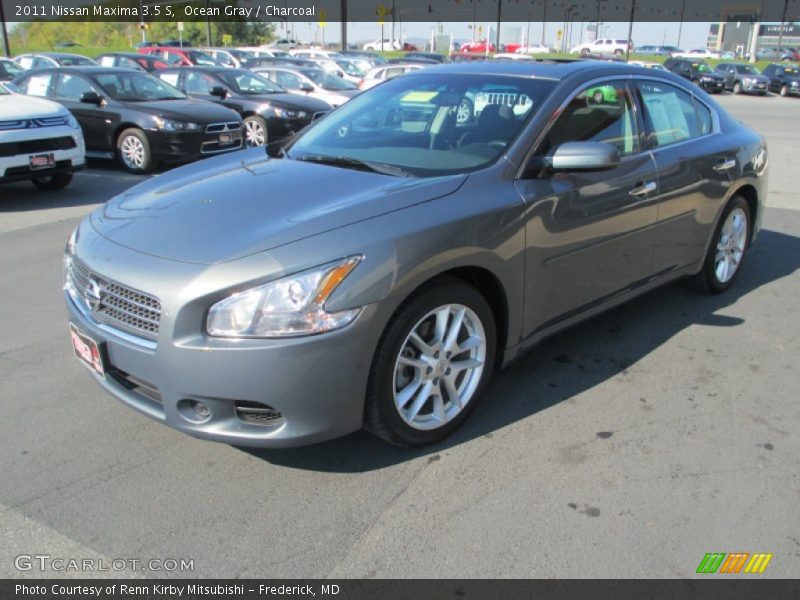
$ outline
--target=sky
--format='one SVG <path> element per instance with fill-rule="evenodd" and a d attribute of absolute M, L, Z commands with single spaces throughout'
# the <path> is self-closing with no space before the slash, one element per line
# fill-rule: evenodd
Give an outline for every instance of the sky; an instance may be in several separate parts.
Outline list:
<path fill-rule="evenodd" d="M 679 24 L 675 22 L 635 22 L 632 37 L 635 45 L 677 45 Z M 680 44 L 681 48 L 705 47 L 710 23 L 706 22 L 686 22 L 682 25 Z M 381 37 L 381 26 L 377 23 L 356 22 L 348 24 L 348 39 L 350 43 L 368 41 Z M 290 24 L 296 38 L 304 42 L 321 41 L 321 29 L 317 23 L 297 22 Z M 429 22 L 402 23 L 403 39 L 420 38 L 429 39 L 437 24 Z M 452 34 L 455 40 L 472 40 L 472 31 L 467 27 L 472 24 L 447 22 L 441 24 L 445 34 Z M 627 39 L 629 22 L 609 22 L 604 32 L 604 37 Z M 551 46 L 556 45 L 556 32 L 563 28 L 563 22 L 548 22 L 545 29 L 546 43 Z M 326 43 L 340 41 L 340 23 L 331 22 L 326 25 L 324 33 Z M 542 32 L 542 23 L 530 23 L 530 38 L 535 43 L 541 42 Z M 576 21 L 573 25 L 572 45 L 578 44 L 581 23 Z M 526 31 L 527 23 L 509 23 L 502 26 L 520 27 Z M 384 37 L 390 37 L 391 25 L 387 22 L 384 29 Z M 278 24 L 278 34 L 283 35 L 282 24 Z M 395 37 L 399 37 L 399 29 L 396 25 Z M 484 37 L 487 25 L 496 26 L 492 23 L 484 25 Z"/>

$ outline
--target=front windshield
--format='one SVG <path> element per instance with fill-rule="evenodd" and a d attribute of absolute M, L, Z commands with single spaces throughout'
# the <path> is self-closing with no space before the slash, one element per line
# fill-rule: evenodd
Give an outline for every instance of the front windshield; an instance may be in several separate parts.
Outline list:
<path fill-rule="evenodd" d="M 363 77 L 366 73 L 368 69 L 356 63 L 350 61 L 344 60 L 339 60 L 335 62 L 346 74 L 357 77 Z"/>
<path fill-rule="evenodd" d="M 303 72 L 308 78 L 321 87 L 326 90 L 346 90 L 357 89 L 357 86 L 337 76 L 320 69 L 311 69 L 303 71 Z"/>
<path fill-rule="evenodd" d="M 286 90 L 264 77 L 255 73 L 237 70 L 231 71 L 219 72 L 217 75 L 230 87 L 236 92 L 245 95 L 250 95 L 267 94 L 284 92 Z"/>
<path fill-rule="evenodd" d="M 423 177 L 466 172 L 491 163 L 501 155 L 556 85 L 552 81 L 484 75 L 421 75 L 395 78 L 352 99 L 311 127 L 290 146 L 287 156 L 292 159 L 309 160 L 324 158 L 370 162 L 399 169 L 410 175 Z"/>
<path fill-rule="evenodd" d="M 213 58 L 207 54 L 199 51 L 185 51 L 186 55 L 190 60 L 194 64 L 202 66 L 220 66 L 220 64 Z"/>
<path fill-rule="evenodd" d="M 738 65 L 735 70 L 739 73 L 748 74 L 759 75 L 760 73 L 757 68 L 749 65 Z"/>
<path fill-rule="evenodd" d="M 797 75 L 800 74 L 800 70 L 796 67 L 785 67 L 784 70 L 785 73 L 788 74 L 795 76 L 799 76 Z"/>
<path fill-rule="evenodd" d="M 65 66 L 87 66 L 96 65 L 96 62 L 88 58 L 76 55 L 71 55 L 67 56 L 61 56 L 57 59 L 60 65 Z"/>
<path fill-rule="evenodd" d="M 130 72 L 115 72 L 98 74 L 95 79 L 105 93 L 113 99 L 120 101 L 131 102 L 185 99 L 185 95 L 175 88 L 159 79 L 144 73 Z"/>

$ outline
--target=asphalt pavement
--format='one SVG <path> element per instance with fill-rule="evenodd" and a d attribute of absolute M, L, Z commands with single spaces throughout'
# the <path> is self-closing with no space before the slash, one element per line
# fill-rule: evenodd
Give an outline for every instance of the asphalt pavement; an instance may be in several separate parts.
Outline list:
<path fill-rule="evenodd" d="M 412 451 L 391 447 L 363 432 L 313 447 L 279 451 L 255 451 L 195 440 L 135 413 L 101 391 L 71 353 L 61 292 L 61 257 L 66 237 L 83 214 L 143 178 L 125 174 L 110 164 L 92 165 L 64 193 L 46 194 L 25 183 L 0 187 L 0 541 L 0 577 L 88 575 L 79 573 L 16 569 L 15 558 L 24 555 L 126 562 L 124 571 L 96 574 L 171 577 L 691 577 L 707 552 L 767 552 L 775 555 L 763 577 L 797 577 L 800 573 L 800 410 L 798 399 L 800 226 L 797 139 L 800 128 L 800 99 L 725 96 L 719 102 L 767 137 L 770 147 L 770 191 L 762 232 L 735 287 L 723 296 L 703 296 L 672 284 L 547 341 L 499 376 L 464 427 L 441 445 Z M 143 571 L 129 560 L 193 560 L 193 570 Z"/>

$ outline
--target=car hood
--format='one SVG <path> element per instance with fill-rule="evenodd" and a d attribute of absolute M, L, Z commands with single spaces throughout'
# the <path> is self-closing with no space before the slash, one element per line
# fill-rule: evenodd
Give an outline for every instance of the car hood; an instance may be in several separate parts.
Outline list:
<path fill-rule="evenodd" d="M 336 95 L 351 98 L 359 94 L 362 91 L 358 89 L 352 89 L 336 90 L 320 88 L 320 92 L 328 94 Z"/>
<path fill-rule="evenodd" d="M 0 95 L 0 120 L 15 120 L 39 118 L 58 116 L 67 114 L 66 109 L 61 105 L 54 102 L 39 98 L 17 94 Z"/>
<path fill-rule="evenodd" d="M 331 110 L 331 106 L 325 102 L 316 98 L 288 93 L 271 93 L 273 94 L 255 95 L 243 95 L 242 98 L 258 102 L 273 104 L 277 106 L 302 110 L 310 112 L 328 111 Z"/>
<path fill-rule="evenodd" d="M 135 109 L 165 118 L 203 123 L 209 123 L 225 121 L 240 120 L 240 116 L 230 109 L 209 102 L 189 99 L 181 99 L 177 100 L 167 100 L 124 103 L 128 108 Z"/>
<path fill-rule="evenodd" d="M 142 183 L 113 198 L 90 216 L 93 226 L 99 234 L 123 246 L 152 255 L 185 262 L 211 264 L 229 261 L 453 193 L 466 179 L 466 174 L 431 178 L 402 178 L 293 160 L 266 158 L 263 149 L 257 148 L 210 159 L 180 168 Z"/>

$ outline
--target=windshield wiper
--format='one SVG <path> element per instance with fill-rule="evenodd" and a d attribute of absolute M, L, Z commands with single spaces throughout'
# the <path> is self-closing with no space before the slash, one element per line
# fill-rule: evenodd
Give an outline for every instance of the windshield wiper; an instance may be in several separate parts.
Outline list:
<path fill-rule="evenodd" d="M 345 168 L 372 172 L 399 177 L 413 177 L 410 173 L 399 167 L 383 163 L 369 161 L 343 156 L 311 155 L 303 155 L 305 156 L 296 157 L 295 160 L 312 162 Z"/>

